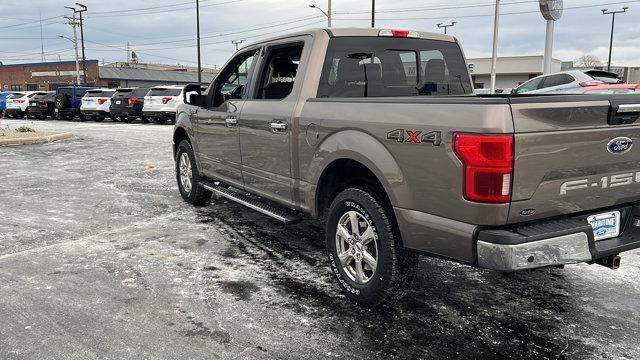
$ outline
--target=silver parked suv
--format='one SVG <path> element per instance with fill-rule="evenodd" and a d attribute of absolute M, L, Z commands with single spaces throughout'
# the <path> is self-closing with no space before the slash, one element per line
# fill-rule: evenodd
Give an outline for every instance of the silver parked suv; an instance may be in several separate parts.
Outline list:
<path fill-rule="evenodd" d="M 538 76 L 526 82 L 511 91 L 514 94 L 532 94 L 555 93 L 579 93 L 591 86 L 595 86 L 607 84 L 618 84 L 622 82 L 615 73 L 599 70 L 571 70 L 563 72 Z"/>

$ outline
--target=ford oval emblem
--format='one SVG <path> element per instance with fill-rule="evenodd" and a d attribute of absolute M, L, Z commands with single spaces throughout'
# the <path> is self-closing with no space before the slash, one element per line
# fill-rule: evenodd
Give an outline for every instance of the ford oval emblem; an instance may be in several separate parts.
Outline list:
<path fill-rule="evenodd" d="M 627 137 L 620 137 L 612 139 L 608 144 L 606 149 L 613 154 L 623 154 L 631 150 L 633 146 L 633 140 Z"/>

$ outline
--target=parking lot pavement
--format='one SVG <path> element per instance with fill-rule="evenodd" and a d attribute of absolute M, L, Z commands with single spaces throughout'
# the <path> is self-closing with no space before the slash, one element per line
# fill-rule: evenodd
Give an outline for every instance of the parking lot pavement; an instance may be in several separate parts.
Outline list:
<path fill-rule="evenodd" d="M 340 294 L 331 277 L 323 251 L 321 224 L 307 221 L 288 227 L 220 198 L 207 207 L 195 208 L 181 201 L 175 183 L 171 150 L 171 126 L 102 123 L 32 122 L 39 129 L 71 131 L 78 137 L 74 140 L 33 146 L 0 147 L 0 353 L 1 359 L 184 358 L 260 359 L 363 358 L 582 358 L 640 359 L 640 252 L 625 253 L 621 270 L 613 271 L 597 265 L 580 265 L 510 274 L 501 274 L 434 259 L 423 259 L 411 291 L 396 307 L 372 310 L 356 306 Z"/>

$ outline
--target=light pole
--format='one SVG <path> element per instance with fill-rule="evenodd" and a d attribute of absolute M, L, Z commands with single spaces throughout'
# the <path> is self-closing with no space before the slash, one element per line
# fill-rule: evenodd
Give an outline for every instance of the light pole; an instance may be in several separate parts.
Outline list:
<path fill-rule="evenodd" d="M 450 27 L 454 27 L 457 22 L 454 21 L 449 24 L 438 23 L 437 26 L 437 28 L 444 28 L 444 34 L 447 34 L 447 28 Z"/>
<path fill-rule="evenodd" d="M 614 33 L 615 19 L 616 14 L 621 13 L 625 13 L 628 8 L 629 7 L 623 7 L 622 10 L 616 11 L 608 11 L 608 9 L 603 9 L 602 11 L 603 15 L 607 15 L 611 14 L 612 16 L 612 20 L 611 31 L 610 40 L 609 53 L 607 71 L 611 71 L 612 50 Z"/>
<path fill-rule="evenodd" d="M 200 26 L 199 5 L 199 0 L 196 0 L 196 6 L 197 28 L 197 65 L 198 79 L 198 83 L 200 86 L 202 82 L 201 75 L 201 52 L 200 31 Z"/>
<path fill-rule="evenodd" d="M 325 12 L 322 8 L 318 7 L 315 5 L 313 4 L 308 6 L 311 8 L 317 9 L 323 13 L 327 18 L 327 25 L 329 28 L 332 27 L 332 17 L 331 13 L 332 1 L 330 0 L 328 0 L 328 11 Z"/>
<path fill-rule="evenodd" d="M 496 0 L 495 9 L 493 41 L 492 51 L 491 74 L 491 88 L 490 90 L 491 94 L 495 94 L 496 82 L 497 53 L 498 37 L 499 22 L 500 0 Z"/>
<path fill-rule="evenodd" d="M 74 39 L 69 38 L 65 36 L 59 35 L 59 38 L 67 39 L 73 43 L 75 52 L 75 56 L 76 76 L 76 84 L 79 85 L 80 83 L 80 73 L 78 55 L 78 49 L 77 38 L 75 28 L 75 24 L 74 26 Z M 75 22 L 75 15 L 73 19 L 72 17 L 70 20 Z"/>
<path fill-rule="evenodd" d="M 245 41 L 244 39 L 239 39 L 241 40 L 232 40 L 231 43 L 235 45 L 236 49 L 237 52 L 239 49 L 239 45 Z"/>
<path fill-rule="evenodd" d="M 82 52 L 82 66 L 84 82 L 88 81 L 87 80 L 86 73 L 86 68 L 85 61 L 86 63 L 85 50 L 84 40 L 83 29 L 83 17 L 82 13 L 86 11 L 87 11 L 87 7 L 85 5 L 78 3 L 75 4 L 83 9 L 76 11 L 79 13 L 80 23 L 81 42 Z"/>

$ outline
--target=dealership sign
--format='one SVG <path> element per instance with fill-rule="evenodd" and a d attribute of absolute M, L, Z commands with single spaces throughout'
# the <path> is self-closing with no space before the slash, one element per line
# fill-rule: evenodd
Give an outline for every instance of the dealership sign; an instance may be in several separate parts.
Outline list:
<path fill-rule="evenodd" d="M 540 9 L 544 18 L 547 20 L 557 21 L 562 17 L 563 11 L 563 0 L 539 0 Z"/>

